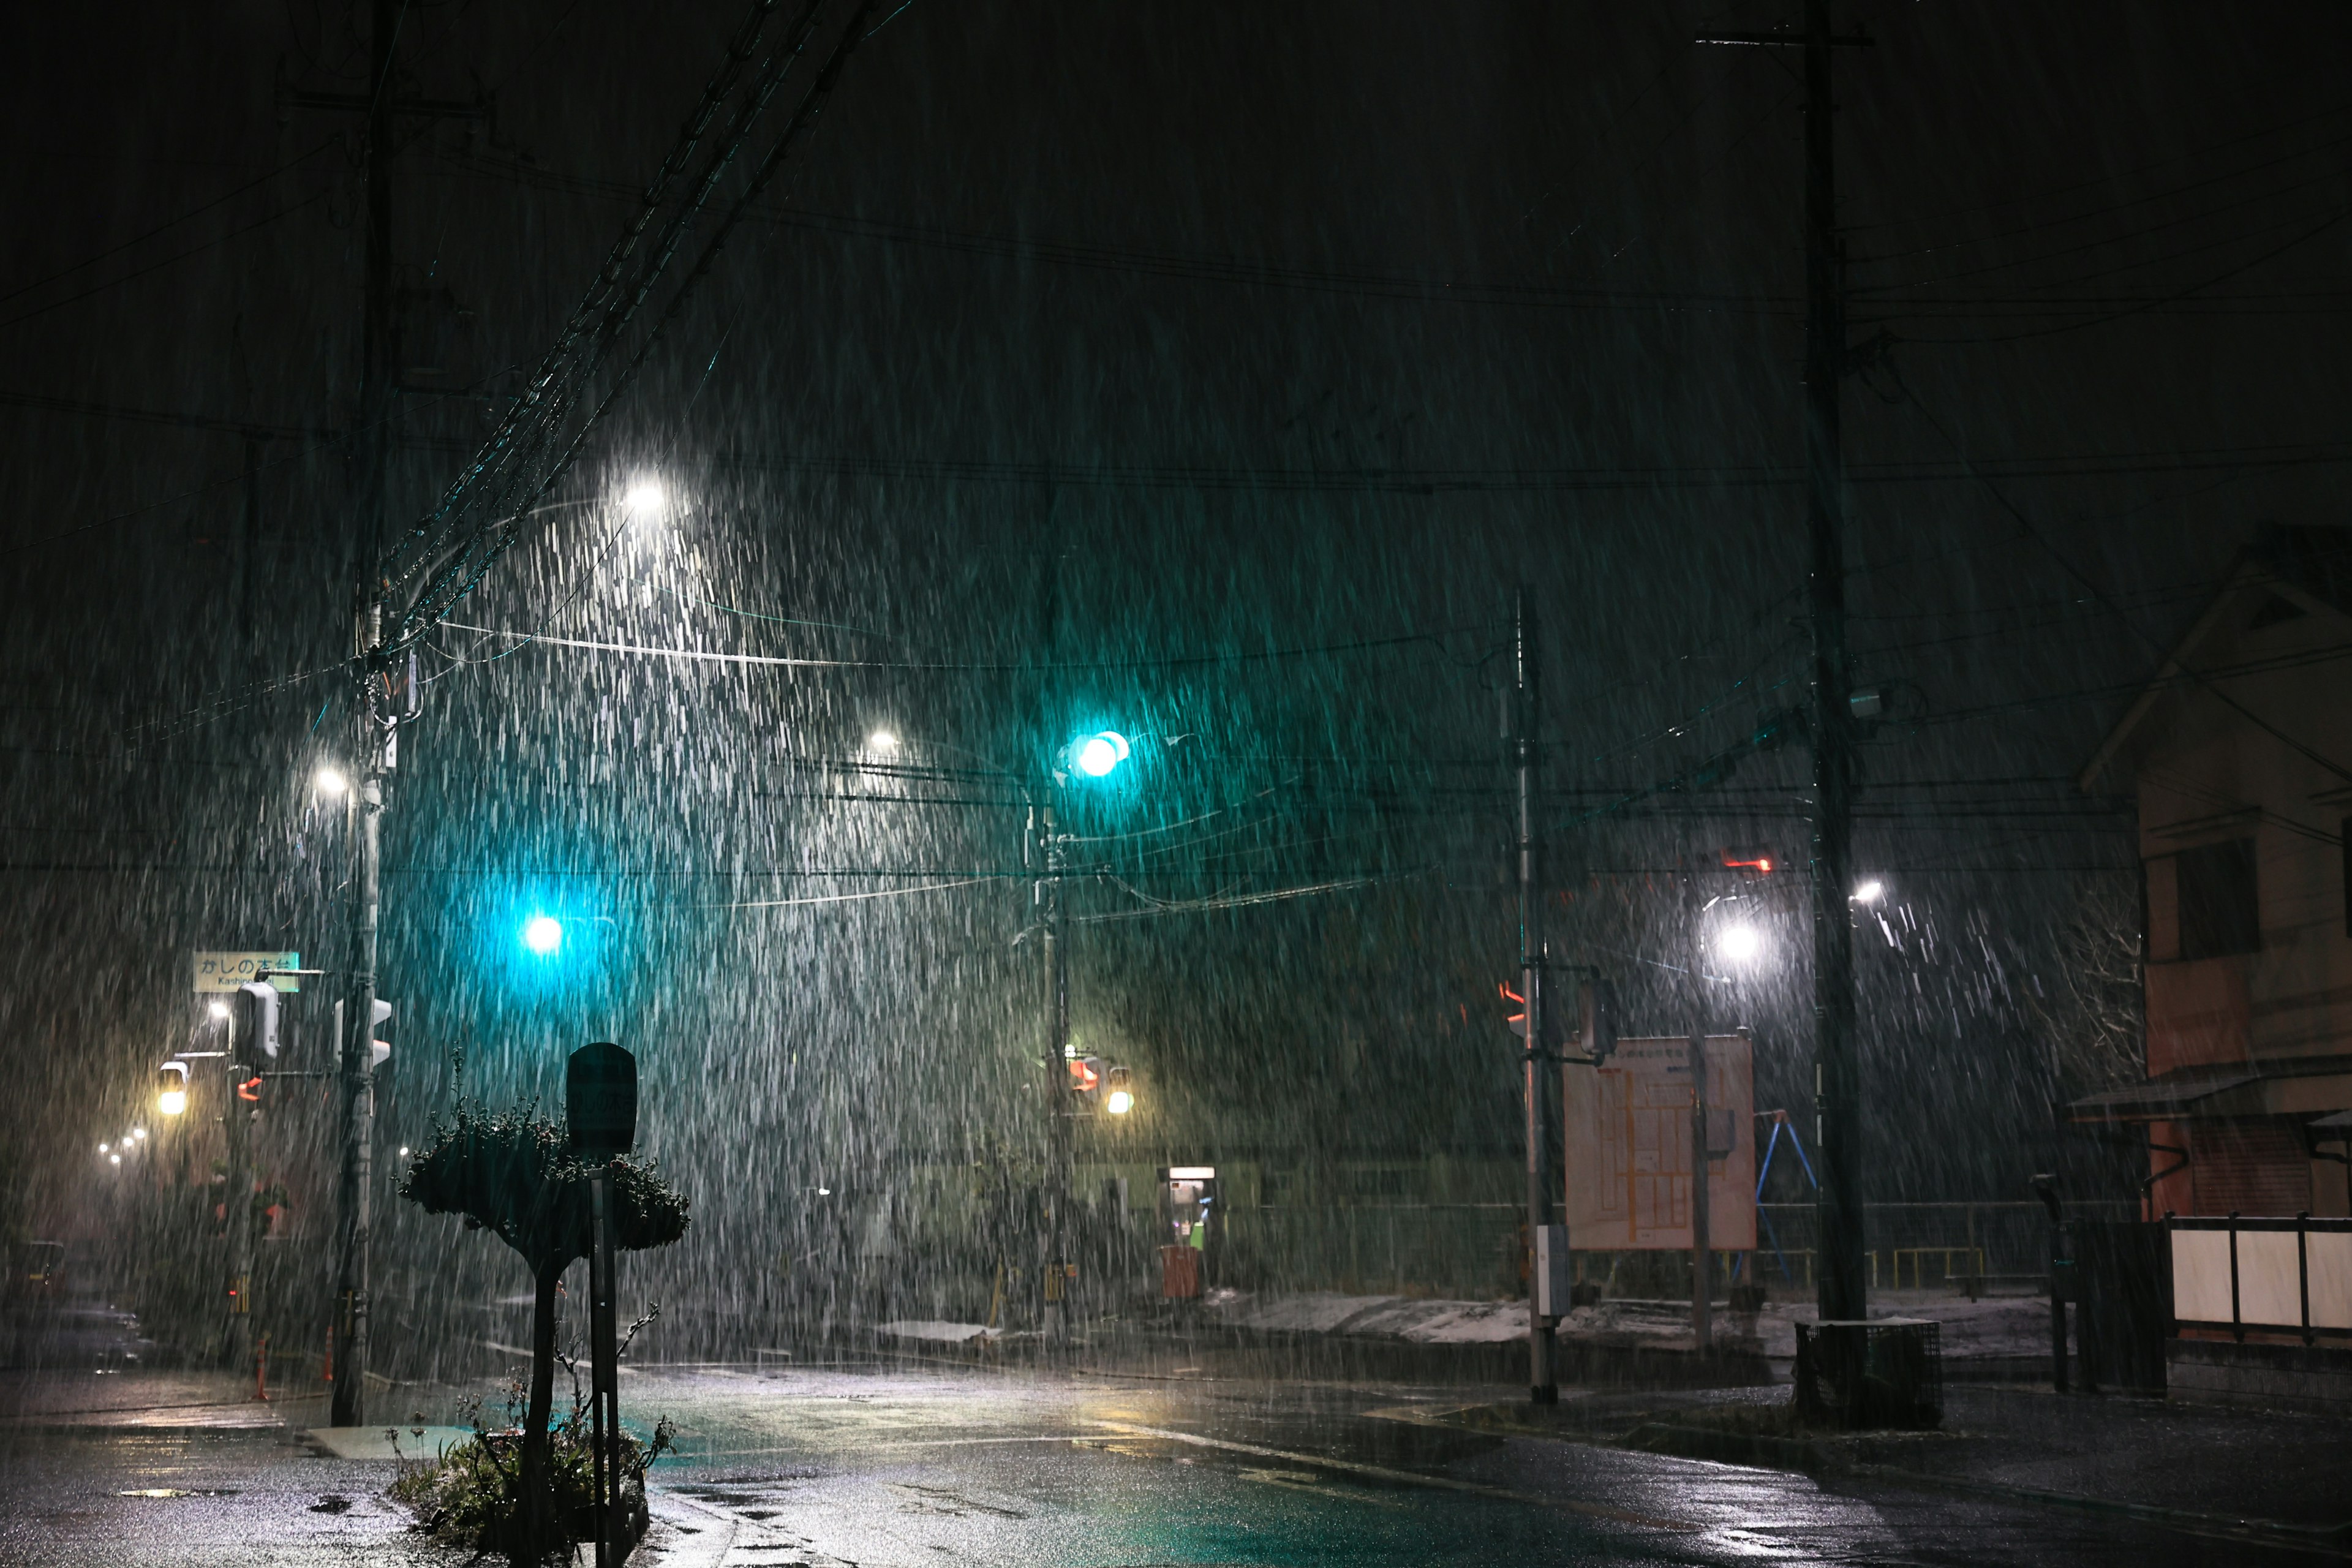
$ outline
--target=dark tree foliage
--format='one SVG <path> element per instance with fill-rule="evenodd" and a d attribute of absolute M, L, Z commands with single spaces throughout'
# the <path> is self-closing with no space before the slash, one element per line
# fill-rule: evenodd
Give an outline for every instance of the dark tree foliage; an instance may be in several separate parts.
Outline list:
<path fill-rule="evenodd" d="M 565 1127 L 539 1116 L 534 1103 L 494 1112 L 462 1100 L 447 1123 L 436 1122 L 434 1141 L 411 1163 L 399 1188 L 402 1196 L 430 1213 L 460 1215 L 469 1226 L 491 1230 L 520 1254 L 534 1274 L 535 1292 L 532 1374 L 523 1428 L 518 1507 L 500 1543 L 519 1563 L 532 1563 L 566 1544 L 562 1519 L 551 1504 L 549 1435 L 555 1362 L 555 1301 L 559 1279 L 569 1264 L 588 1255 L 591 1245 L 591 1202 L 585 1179 L 593 1168 L 572 1153 Z M 614 1242 L 621 1250 L 645 1250 L 679 1240 L 689 1225 L 688 1200 L 669 1186 L 651 1163 L 623 1158 L 613 1162 Z"/>
<path fill-rule="evenodd" d="M 461 1215 L 474 1226 L 489 1229 L 521 1255 L 536 1273 L 550 1266 L 558 1270 L 589 1253 L 589 1202 L 583 1179 L 591 1168 L 572 1153 L 563 1126 L 537 1116 L 535 1104 L 494 1112 L 461 1102 L 449 1122 L 436 1123 L 435 1142 L 413 1160 L 400 1188 L 401 1196 L 431 1213 Z M 615 1163 L 615 1243 L 622 1250 L 644 1250 L 674 1243 L 683 1236 L 689 1223 L 688 1200 L 669 1187 L 653 1163 L 623 1158 Z"/>

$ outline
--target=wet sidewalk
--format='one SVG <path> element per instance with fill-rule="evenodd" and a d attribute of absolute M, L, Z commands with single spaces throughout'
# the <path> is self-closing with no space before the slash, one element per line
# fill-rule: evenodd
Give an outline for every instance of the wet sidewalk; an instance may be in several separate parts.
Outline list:
<path fill-rule="evenodd" d="M 2148 1396 L 2058 1394 L 2031 1384 L 1948 1384 L 1944 1423 L 1937 1430 L 1840 1434 L 1791 1429 L 1784 1416 L 1788 1388 L 1570 1395 L 1549 1412 L 1517 1404 L 1462 1406 L 1437 1418 L 1485 1430 L 1558 1436 L 1727 1463 L 1808 1472 L 1823 1480 L 1918 1485 L 1981 1498 L 2097 1512 L 2352 1555 L 2352 1417 L 2205 1406 Z"/>

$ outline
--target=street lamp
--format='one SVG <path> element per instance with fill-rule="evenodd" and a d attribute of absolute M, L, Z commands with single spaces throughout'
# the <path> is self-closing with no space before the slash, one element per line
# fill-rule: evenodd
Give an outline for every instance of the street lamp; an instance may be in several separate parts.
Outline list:
<path fill-rule="evenodd" d="M 869 750 L 877 753 L 888 754 L 896 752 L 899 744 L 898 737 L 887 728 L 877 728 L 868 736 L 866 743 Z"/>
<path fill-rule="evenodd" d="M 1716 946 L 1718 955 L 1727 962 L 1744 966 L 1754 963 L 1760 955 L 1764 945 L 1762 935 L 1755 927 L 1743 923 L 1735 923 L 1723 928 L 1717 934 Z"/>
<path fill-rule="evenodd" d="M 533 953 L 542 957 L 551 956 L 560 950 L 563 940 L 563 929 L 561 922 L 553 917 L 542 914 L 531 917 L 524 925 L 521 935 L 524 945 Z"/>
<path fill-rule="evenodd" d="M 314 775 L 314 787 L 322 795 L 332 796 L 341 796 L 348 787 L 348 781 L 340 771 L 331 766 L 321 766 Z"/>
<path fill-rule="evenodd" d="M 226 1020 L 229 1015 L 228 1005 L 223 1001 L 215 999 L 209 1004 L 208 1014 L 215 1020 Z"/>
<path fill-rule="evenodd" d="M 1113 1066 L 1106 1076 L 1107 1093 L 1104 1103 L 1105 1111 L 1115 1116 L 1124 1116 L 1133 1109 L 1135 1099 L 1131 1085 L 1130 1070 L 1123 1066 Z"/>
<path fill-rule="evenodd" d="M 640 521 L 648 521 L 659 515 L 665 507 L 667 498 L 664 488 L 657 479 L 644 477 L 633 482 L 625 494 L 623 502 L 632 516 Z"/>
<path fill-rule="evenodd" d="M 1853 901 L 1865 905 L 1874 904 L 1882 899 L 1885 892 L 1883 882 L 1876 879 L 1869 879 L 1862 882 L 1855 889 L 1853 895 Z"/>
<path fill-rule="evenodd" d="M 163 1064 L 158 1071 L 158 1110 L 163 1116 L 179 1116 L 185 1111 L 187 1100 L 188 1067 L 184 1062 L 173 1061 Z"/>

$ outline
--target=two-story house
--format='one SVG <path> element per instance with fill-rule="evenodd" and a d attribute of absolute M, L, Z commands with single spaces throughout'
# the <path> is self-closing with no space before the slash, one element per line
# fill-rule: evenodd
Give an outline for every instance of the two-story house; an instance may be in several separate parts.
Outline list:
<path fill-rule="evenodd" d="M 2146 909 L 2146 1082 L 2092 1096 L 2068 1108 L 2074 1122 L 2144 1129 L 2149 1152 L 2147 1215 L 2352 1214 L 2346 1142 L 2352 1126 L 2352 530 L 2268 526 L 2242 554 L 2222 587 L 2096 751 L 2079 779 L 2084 789 L 2136 795 Z"/>

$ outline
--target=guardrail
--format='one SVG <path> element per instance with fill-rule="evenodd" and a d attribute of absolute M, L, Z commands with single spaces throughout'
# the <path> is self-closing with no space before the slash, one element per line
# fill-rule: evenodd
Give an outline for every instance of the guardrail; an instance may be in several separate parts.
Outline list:
<path fill-rule="evenodd" d="M 2352 1218 L 2168 1215 L 2173 1297 L 2171 1331 L 2176 1338 L 2182 1329 L 2230 1331 L 2241 1342 L 2248 1332 L 2299 1334 L 2307 1345 L 2322 1335 L 2352 1336 Z"/>

